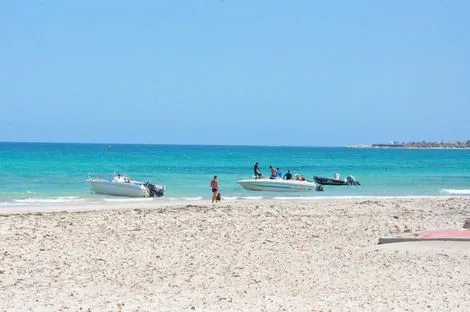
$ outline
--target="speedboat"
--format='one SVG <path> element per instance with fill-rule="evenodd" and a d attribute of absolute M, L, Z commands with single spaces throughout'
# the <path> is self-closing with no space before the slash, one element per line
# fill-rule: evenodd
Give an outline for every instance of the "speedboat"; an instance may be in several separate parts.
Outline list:
<path fill-rule="evenodd" d="M 90 185 L 93 193 L 118 196 L 137 197 L 160 197 L 164 195 L 165 189 L 165 185 L 156 185 L 149 182 L 142 182 L 131 180 L 126 174 L 115 173 L 112 179 L 105 179 L 98 176 L 90 174 L 87 181 Z"/>
<path fill-rule="evenodd" d="M 246 179 L 237 181 L 245 190 L 260 191 L 286 192 L 298 192 L 314 190 L 320 191 L 322 190 L 321 186 L 320 189 L 314 182 L 308 181 L 290 180 L 286 180 L 279 178 L 275 179 L 271 179 L 265 178 L 257 179 L 251 178 L 253 179 Z"/>
<path fill-rule="evenodd" d="M 360 181 L 356 181 L 354 177 L 350 175 L 345 180 L 341 180 L 337 178 L 333 179 L 319 176 L 314 176 L 313 178 L 315 182 L 321 185 L 343 186 L 348 185 L 361 185 Z"/>

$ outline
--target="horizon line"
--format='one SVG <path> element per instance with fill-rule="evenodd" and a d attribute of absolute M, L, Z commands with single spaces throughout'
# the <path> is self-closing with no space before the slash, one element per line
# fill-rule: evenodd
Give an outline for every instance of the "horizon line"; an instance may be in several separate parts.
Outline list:
<path fill-rule="evenodd" d="M 346 148 L 352 145 L 369 145 L 367 144 L 354 144 L 325 146 L 303 145 L 261 145 L 239 144 L 211 144 L 189 143 L 137 143 L 103 142 L 66 142 L 62 141 L 58 142 L 44 141 L 4 141 L 0 140 L 0 143 L 20 143 L 43 144 L 72 144 L 95 145 L 156 145 L 163 146 L 167 145 L 174 146 L 208 146 L 231 147 L 229 146 L 238 147 L 302 147 L 309 148 L 313 147 L 326 148 L 333 148 L 344 147 Z"/>

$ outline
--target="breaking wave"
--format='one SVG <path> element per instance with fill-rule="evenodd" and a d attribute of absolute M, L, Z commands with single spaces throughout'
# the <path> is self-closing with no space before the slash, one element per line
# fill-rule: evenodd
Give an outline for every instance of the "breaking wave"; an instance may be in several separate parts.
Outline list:
<path fill-rule="evenodd" d="M 137 198 L 103 198 L 103 201 L 110 202 L 143 202 L 152 201 L 153 199 L 153 197 L 141 197 Z"/>
<path fill-rule="evenodd" d="M 17 199 L 13 200 L 14 203 L 23 204 L 35 204 L 56 203 L 62 203 L 79 202 L 85 200 L 84 198 L 81 198 L 73 196 L 65 196 L 67 197 L 62 197 L 42 198 L 37 198 Z"/>
<path fill-rule="evenodd" d="M 440 189 L 441 193 L 449 194 L 454 195 L 470 195 L 470 189 Z"/>

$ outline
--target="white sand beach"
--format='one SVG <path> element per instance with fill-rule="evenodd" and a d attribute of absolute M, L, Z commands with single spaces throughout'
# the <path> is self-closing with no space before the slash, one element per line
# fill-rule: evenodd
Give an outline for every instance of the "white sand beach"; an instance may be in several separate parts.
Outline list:
<path fill-rule="evenodd" d="M 462 227 L 464 220 L 470 216 L 470 198 L 451 197 L 403 198 L 375 198 L 300 200 L 246 200 L 224 201 L 214 206 L 205 201 L 186 203 L 133 203 L 92 206 L 29 207 L 29 212 L 1 209 L 0 214 L 0 311 L 391 311 L 470 311 L 470 242 L 452 242 L 400 243 L 376 245 L 380 236 L 413 231 Z"/>

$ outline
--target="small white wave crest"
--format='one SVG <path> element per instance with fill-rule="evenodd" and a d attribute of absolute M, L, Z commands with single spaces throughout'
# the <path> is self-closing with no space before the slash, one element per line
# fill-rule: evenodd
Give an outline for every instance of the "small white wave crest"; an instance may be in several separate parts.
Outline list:
<path fill-rule="evenodd" d="M 264 198 L 261 196 L 244 196 L 239 198 L 242 198 L 240 199 L 255 200 L 259 200 Z"/>
<path fill-rule="evenodd" d="M 85 199 L 73 196 L 69 196 L 67 197 L 63 197 L 43 198 L 37 198 L 17 199 L 13 200 L 13 202 L 23 204 L 29 204 L 42 203 L 40 204 L 47 203 L 62 203 L 73 202 L 82 201 Z"/>
<path fill-rule="evenodd" d="M 233 201 L 231 200 L 236 200 L 239 198 L 236 196 L 222 196 L 222 199 L 224 200 Z"/>
<path fill-rule="evenodd" d="M 273 199 L 278 200 L 317 200 L 318 198 L 319 197 L 307 196 L 275 196 L 277 197 L 273 197 Z"/>
<path fill-rule="evenodd" d="M 443 193 L 447 194 L 456 195 L 470 195 L 470 189 L 441 189 L 440 191 Z"/>
<path fill-rule="evenodd" d="M 185 197 L 184 200 L 191 201 L 196 201 L 203 200 L 203 197 Z"/>
<path fill-rule="evenodd" d="M 139 197 L 137 198 L 103 198 L 103 201 L 110 202 L 140 202 L 144 201 L 144 202 L 153 200 L 153 197 Z"/>

